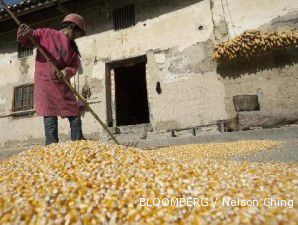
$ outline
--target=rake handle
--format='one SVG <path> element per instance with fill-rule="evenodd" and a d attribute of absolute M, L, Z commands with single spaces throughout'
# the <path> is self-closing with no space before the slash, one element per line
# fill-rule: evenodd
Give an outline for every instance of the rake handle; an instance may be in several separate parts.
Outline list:
<path fill-rule="evenodd" d="M 64 76 L 60 76 L 63 81 L 68 87 L 75 95 L 80 101 L 84 103 L 85 108 L 89 111 L 100 124 L 110 136 L 115 143 L 119 145 L 120 145 L 119 141 L 118 141 L 108 128 L 104 123 L 89 105 L 85 100 L 72 86 Z M 55 69 L 56 73 L 60 75 L 61 73 L 57 66 L 53 63 L 47 54 L 36 41 L 33 37 L 30 36 L 28 37 L 31 42 L 38 50 L 43 56 L 50 65 Z M 22 23 L 20 21 L 14 14 L 7 6 L 4 2 L 3 0 L 0 0 L 0 2 L 3 6 L 6 11 L 16 23 L 19 27 Z"/>

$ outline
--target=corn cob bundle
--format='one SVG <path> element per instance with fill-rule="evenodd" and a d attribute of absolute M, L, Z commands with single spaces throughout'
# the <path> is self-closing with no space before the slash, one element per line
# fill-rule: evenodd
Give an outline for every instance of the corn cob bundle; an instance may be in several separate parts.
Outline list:
<path fill-rule="evenodd" d="M 257 55 L 268 53 L 275 50 L 280 50 L 298 46 L 298 30 L 291 30 L 279 32 L 266 32 L 256 31 L 250 30 L 252 31 L 247 31 L 239 35 L 232 39 L 218 44 L 215 47 L 213 55 L 213 59 L 219 62 L 235 60 L 235 59 L 242 58 L 248 59 L 248 60 Z"/>
<path fill-rule="evenodd" d="M 97 142 L 85 141 L 79 141 L 34 148 L 11 158 L 0 162 L 0 224 L 87 224 L 219 224 L 295 224 L 298 220 L 298 164 L 274 163 L 260 163 L 238 162 L 214 159 L 218 157 L 242 153 L 250 153 L 275 147 L 281 143 L 273 141 L 246 141 L 234 143 L 179 146 L 171 148 L 146 151 L 114 145 L 104 145 Z M 161 200 L 166 198 L 170 199 L 187 198 L 205 198 L 204 205 L 197 205 L 192 207 L 175 205 L 153 205 L 153 199 Z M 260 206 L 222 206 L 222 199 L 228 196 L 259 200 Z M 263 199 L 273 197 L 277 198 L 297 201 L 292 207 L 267 207 L 262 205 Z M 147 199 L 147 206 L 140 205 L 140 198 Z M 220 199 L 215 204 L 211 205 L 216 198 Z"/>

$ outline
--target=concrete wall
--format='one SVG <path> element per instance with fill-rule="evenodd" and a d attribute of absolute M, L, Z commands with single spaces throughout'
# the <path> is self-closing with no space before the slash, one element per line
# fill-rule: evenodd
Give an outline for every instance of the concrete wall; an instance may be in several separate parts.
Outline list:
<path fill-rule="evenodd" d="M 151 122 L 157 131 L 167 129 L 171 127 L 176 127 L 176 128 L 206 123 L 212 120 L 222 119 L 226 117 L 223 101 L 224 92 L 223 85 L 219 80 L 219 76 L 214 71 L 214 65 L 205 68 L 204 63 L 209 57 L 212 50 L 212 34 L 213 30 L 212 26 L 210 6 L 208 1 L 201 1 L 185 8 L 155 18 L 140 22 L 136 26 L 117 32 L 109 31 L 82 39 L 79 43 L 85 46 L 82 54 L 89 55 L 92 50 L 97 57 L 97 63 L 93 66 L 92 77 L 99 79 L 101 84 L 104 84 L 105 63 L 117 60 L 143 55 L 147 55 L 148 59 L 148 66 L 147 82 L 151 113 Z M 158 95 L 155 90 L 156 84 L 159 81 L 163 90 L 162 94 Z M 103 102 L 99 107 L 104 109 L 105 105 L 105 97 L 103 91 L 100 98 Z M 191 15 L 192 21 L 202 21 L 200 22 L 189 23 L 189 18 L 185 15 Z M 212 108 L 218 113 L 211 114 L 209 109 Z M 212 101 L 208 100 L 203 96 L 211 96 Z M 201 25 L 205 26 L 203 30 L 197 29 Z"/>
<path fill-rule="evenodd" d="M 96 9 L 81 13 L 87 20 L 89 35 L 77 41 L 82 55 L 82 68 L 76 77 L 75 84 L 81 88 L 86 81 L 90 84 L 92 92 L 91 100 L 93 109 L 106 121 L 106 89 L 105 85 L 106 71 L 106 63 L 143 55 L 147 55 L 147 84 L 150 113 L 150 122 L 153 127 L 153 132 L 162 132 L 172 128 L 180 128 L 205 124 L 218 120 L 235 118 L 236 114 L 232 101 L 233 95 L 248 94 L 258 94 L 261 106 L 261 111 L 264 115 L 271 113 L 275 110 L 276 114 L 291 115 L 295 117 L 298 103 L 297 88 L 297 64 L 287 65 L 283 68 L 278 65 L 272 65 L 273 69 L 257 71 L 252 73 L 245 70 L 240 72 L 236 70 L 231 74 L 227 70 L 222 73 L 218 71 L 216 63 L 211 60 L 211 56 L 214 44 L 232 37 L 247 29 L 258 28 L 265 30 L 297 25 L 297 19 L 292 20 L 297 14 L 298 1 L 292 0 L 274 0 L 269 3 L 265 0 L 254 0 L 250 1 L 242 0 L 196 0 L 180 1 L 176 0 L 155 2 L 143 0 L 136 3 L 136 26 L 115 32 L 112 28 L 112 19 L 106 16 L 106 12 Z M 34 56 L 22 60 L 18 59 L 15 50 L 16 42 L 7 40 L 14 40 L 14 32 L 0 36 L 0 74 L 1 78 L 0 83 L 0 114 L 9 114 L 11 109 L 13 86 L 27 82 L 33 82 Z M 26 118 L 2 118 L 0 129 L 0 143 L 16 140 L 42 140 L 44 134 L 42 120 L 33 116 Z M 94 137 L 102 134 L 102 130 L 94 121 L 90 114 L 86 114 L 83 120 L 84 133 Z M 62 138 L 66 138 L 69 132 L 69 127 L 66 120 L 61 120 L 59 125 Z M 55 20 L 34 25 L 41 27 L 57 25 L 60 17 Z M 158 94 L 155 89 L 157 81 L 161 83 L 162 94 Z M 118 1 L 111 1 L 116 5 Z M 35 128 L 28 131 L 28 127 Z M 233 78 L 234 73 L 239 74 Z"/>
<path fill-rule="evenodd" d="M 218 72 L 224 77 L 226 110 L 230 118 L 238 117 L 240 128 L 245 128 L 255 126 L 263 127 L 296 122 L 298 117 L 298 72 L 298 67 L 297 63 L 298 59 L 298 48 L 279 52 L 254 59 L 249 63 L 245 62 L 241 65 L 238 65 L 234 68 L 227 68 Z M 239 1 L 227 0 L 223 8 L 227 16 L 226 19 L 229 29 L 229 36 L 237 35 L 248 29 L 258 29 L 264 31 L 280 31 L 288 29 L 298 28 L 298 13 L 297 9 L 298 1 L 280 1 L 276 0 L 268 2 L 264 1 Z M 234 95 L 257 95 L 260 103 L 260 111 L 254 112 L 245 112 L 237 114 L 232 100 Z"/>

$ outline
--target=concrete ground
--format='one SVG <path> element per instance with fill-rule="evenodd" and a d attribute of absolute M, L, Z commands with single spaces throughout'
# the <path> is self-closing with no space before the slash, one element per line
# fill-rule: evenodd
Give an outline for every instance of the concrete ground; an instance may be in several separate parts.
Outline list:
<path fill-rule="evenodd" d="M 206 134 L 195 136 L 167 137 L 156 138 L 148 140 L 142 140 L 138 145 L 139 148 L 147 149 L 151 148 L 162 147 L 172 145 L 177 145 L 195 143 L 230 142 L 242 140 L 278 140 L 283 142 L 282 146 L 278 148 L 265 151 L 261 152 L 257 154 L 253 154 L 244 156 L 234 157 L 230 159 L 239 161 L 243 160 L 257 162 L 277 161 L 282 162 L 298 162 L 298 126 L 290 126 L 288 127 L 277 128 L 267 129 L 262 129 L 246 131 L 223 133 L 210 135 Z M 31 147 L 9 147 L 11 148 L 0 149 L 0 160 L 3 159 L 8 158 L 30 148 Z"/>
<path fill-rule="evenodd" d="M 194 143 L 215 143 L 232 142 L 242 140 L 277 140 L 283 143 L 281 147 L 261 152 L 257 154 L 258 155 L 254 154 L 234 157 L 230 159 L 239 161 L 241 160 L 259 162 L 275 161 L 284 162 L 298 162 L 298 125 L 288 126 L 279 128 L 263 129 L 251 130 L 247 131 L 231 132 L 223 133 L 212 135 L 204 135 L 185 137 L 166 138 L 152 141 L 145 141 L 139 144 L 139 148 L 162 147 L 172 145 L 178 145 Z"/>

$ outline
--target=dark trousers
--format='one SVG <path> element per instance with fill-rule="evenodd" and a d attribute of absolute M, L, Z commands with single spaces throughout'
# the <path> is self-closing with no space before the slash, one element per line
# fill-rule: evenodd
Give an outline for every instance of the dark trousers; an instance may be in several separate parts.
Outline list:
<path fill-rule="evenodd" d="M 44 124 L 46 143 L 44 144 L 48 145 L 53 143 L 57 143 L 59 142 L 58 133 L 58 117 L 56 116 L 48 116 L 44 117 Z M 68 119 L 70 124 L 71 134 L 71 139 L 72 141 L 79 140 L 83 140 L 82 128 L 81 117 L 79 116 L 69 116 Z"/>

